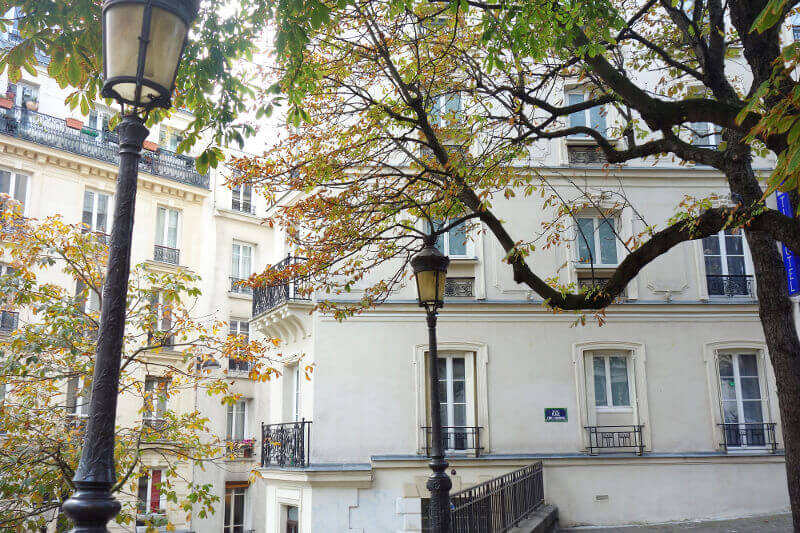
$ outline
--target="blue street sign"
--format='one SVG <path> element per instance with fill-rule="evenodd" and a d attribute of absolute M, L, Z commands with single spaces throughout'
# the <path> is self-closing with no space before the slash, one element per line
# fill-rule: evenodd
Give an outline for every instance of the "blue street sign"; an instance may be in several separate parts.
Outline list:
<path fill-rule="evenodd" d="M 782 244 L 783 257 L 788 283 L 788 291 L 790 295 L 800 294 L 800 259 L 786 246 Z M 794 217 L 793 211 L 788 193 L 779 192 L 776 194 L 778 209 L 781 213 L 790 217 Z"/>
<path fill-rule="evenodd" d="M 567 408 L 544 408 L 545 422 L 567 422 Z"/>

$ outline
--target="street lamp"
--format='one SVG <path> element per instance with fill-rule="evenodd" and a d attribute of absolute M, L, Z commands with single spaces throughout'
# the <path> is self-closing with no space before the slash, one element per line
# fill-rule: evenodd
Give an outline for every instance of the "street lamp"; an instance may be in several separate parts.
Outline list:
<path fill-rule="evenodd" d="M 143 143 L 149 132 L 144 123 L 149 112 L 156 107 L 169 108 L 176 75 L 190 26 L 198 13 L 198 0 L 105 0 L 103 7 L 104 97 L 113 98 L 120 104 L 123 118 L 118 126 L 120 165 L 115 201 L 115 207 L 96 353 L 88 422 L 80 461 L 73 480 L 77 491 L 62 506 L 63 511 L 74 523 L 73 533 L 107 533 L 106 523 L 119 512 L 121 505 L 111 494 L 116 480 L 114 461 L 115 423 L 122 347 L 124 334 L 127 289 L 129 277 L 132 234 L 139 159 Z"/>
<path fill-rule="evenodd" d="M 417 287 L 419 305 L 426 310 L 429 338 L 429 387 L 431 431 L 431 460 L 429 464 L 432 472 L 426 485 L 431 495 L 430 515 L 431 529 L 433 533 L 449 533 L 450 515 L 449 493 L 452 483 L 446 472 L 448 464 L 444 457 L 439 390 L 438 361 L 436 333 L 437 310 L 443 307 L 447 267 L 450 260 L 435 247 L 435 235 L 428 235 L 425 240 L 425 245 L 421 251 L 411 259 Z"/>

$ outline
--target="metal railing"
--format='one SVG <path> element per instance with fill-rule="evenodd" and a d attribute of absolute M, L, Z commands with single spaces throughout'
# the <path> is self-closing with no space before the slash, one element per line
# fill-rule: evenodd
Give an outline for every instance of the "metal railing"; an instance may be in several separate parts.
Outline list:
<path fill-rule="evenodd" d="M 251 368 L 251 361 L 242 359 L 232 358 L 228 358 L 228 368 L 229 372 L 249 373 Z"/>
<path fill-rule="evenodd" d="M 252 316 L 256 316 L 262 313 L 273 309 L 285 302 L 292 300 L 295 301 L 310 301 L 310 296 L 302 293 L 304 286 L 304 280 L 298 279 L 284 284 L 266 287 L 258 287 L 254 288 L 253 293 Z M 294 257 L 290 255 L 270 268 L 280 271 L 292 265 L 305 261 L 305 258 L 299 257 Z"/>
<path fill-rule="evenodd" d="M 261 467 L 273 466 L 286 467 L 305 467 L 309 465 L 310 459 L 310 433 L 311 421 L 302 420 L 302 421 L 278 424 L 262 424 Z"/>
<path fill-rule="evenodd" d="M 255 440 L 226 440 L 226 457 L 234 459 L 245 459 L 254 457 L 255 444 Z"/>
<path fill-rule="evenodd" d="M 625 451 L 633 451 L 638 455 L 643 455 L 644 447 L 642 436 L 642 431 L 643 425 L 632 425 L 630 426 L 586 426 L 589 436 L 588 451 L 590 455 L 595 455 L 604 450 Z"/>
<path fill-rule="evenodd" d="M 165 263 L 177 265 L 180 264 L 180 250 L 178 249 L 168 247 L 159 245 L 154 245 L 154 260 Z"/>
<path fill-rule="evenodd" d="M 709 296 L 723 296 L 732 297 L 737 296 L 754 297 L 753 284 L 753 276 L 747 275 L 706 275 Z"/>
<path fill-rule="evenodd" d="M 255 206 L 252 201 L 245 201 L 234 198 L 232 200 L 232 210 L 248 214 L 255 214 Z"/>
<path fill-rule="evenodd" d="M 480 443 L 480 433 L 481 427 L 449 426 L 444 426 L 442 429 L 442 445 L 446 455 L 473 452 L 478 457 L 483 448 Z M 420 429 L 425 433 L 425 454 L 430 457 L 432 442 L 432 428 L 429 426 L 425 426 Z"/>
<path fill-rule="evenodd" d="M 242 284 L 248 280 L 246 279 L 234 277 L 230 277 L 230 281 L 231 285 L 230 292 L 241 294 L 252 295 L 253 291 L 252 287 Z"/>
<path fill-rule="evenodd" d="M 722 430 L 723 440 L 721 444 L 726 451 L 732 448 L 738 449 L 749 448 L 755 448 L 766 449 L 774 453 L 777 451 L 777 443 L 775 427 L 776 423 L 725 423 L 720 425 Z"/>
<path fill-rule="evenodd" d="M 66 120 L 16 106 L 7 110 L 0 110 L 0 134 L 10 136 L 110 163 L 116 166 L 119 162 L 119 150 L 117 134 L 111 132 L 98 130 L 88 127 L 83 127 L 79 130 L 66 126 Z M 209 176 L 200 174 L 196 171 L 194 158 L 161 149 L 157 152 L 144 151 L 139 164 L 140 171 L 197 187 L 209 189 Z"/>
<path fill-rule="evenodd" d="M 8 31 L 6 32 L 0 33 L 0 48 L 7 50 L 22 43 L 23 39 L 20 34 Z M 43 66 L 48 66 L 51 58 L 39 49 L 37 47 L 34 52 L 35 57 L 38 63 Z"/>
<path fill-rule="evenodd" d="M 19 313 L 14 311 L 0 310 L 0 333 L 7 334 L 12 332 L 17 329 L 19 321 Z"/>
<path fill-rule="evenodd" d="M 451 495 L 451 533 L 503 533 L 512 529 L 544 502 L 543 468 L 540 461 Z"/>

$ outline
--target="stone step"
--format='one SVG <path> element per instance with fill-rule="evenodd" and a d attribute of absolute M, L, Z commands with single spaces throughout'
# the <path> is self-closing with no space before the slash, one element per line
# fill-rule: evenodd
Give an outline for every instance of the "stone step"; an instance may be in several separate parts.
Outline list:
<path fill-rule="evenodd" d="M 558 519 L 558 511 L 555 506 L 544 504 L 538 508 L 515 528 L 510 530 L 509 533 L 554 533 L 557 531 Z"/>

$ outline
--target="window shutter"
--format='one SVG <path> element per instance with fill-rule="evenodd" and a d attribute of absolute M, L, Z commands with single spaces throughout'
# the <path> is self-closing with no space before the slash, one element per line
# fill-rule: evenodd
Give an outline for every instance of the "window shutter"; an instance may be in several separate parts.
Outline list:
<path fill-rule="evenodd" d="M 152 470 L 151 473 L 151 480 L 150 507 L 151 512 L 158 513 L 160 509 L 160 496 L 161 470 Z"/>

